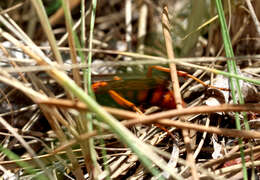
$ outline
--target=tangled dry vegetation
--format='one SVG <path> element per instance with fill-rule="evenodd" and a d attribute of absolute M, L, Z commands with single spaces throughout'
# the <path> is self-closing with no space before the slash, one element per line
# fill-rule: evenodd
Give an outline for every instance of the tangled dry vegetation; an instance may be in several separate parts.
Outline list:
<path fill-rule="evenodd" d="M 258 179 L 260 162 L 259 127 L 260 97 L 259 90 L 260 78 L 259 59 L 260 45 L 259 41 L 260 33 L 260 0 L 223 1 L 223 6 L 236 63 L 238 76 L 244 79 L 239 81 L 242 95 L 242 105 L 235 105 L 232 95 L 238 97 L 239 86 L 232 91 L 229 82 L 227 64 L 231 60 L 225 58 L 227 51 L 223 43 L 223 36 L 215 2 L 204 0 L 178 0 L 174 1 L 136 0 L 83 1 L 75 0 L 44 0 L 42 7 L 40 1 L 28 1 L 11 0 L 0 2 L 0 39 L 0 89 L 1 105 L 0 124 L 0 173 L 3 179 L 175 179 L 240 179 L 253 178 Z M 174 108 L 169 109 L 164 100 L 154 100 L 157 91 L 175 101 Z M 115 103 L 111 91 L 118 92 L 134 105 L 119 105 L 122 101 Z M 146 76 L 149 67 L 157 65 L 170 67 L 170 73 L 159 72 L 155 68 L 152 75 Z M 205 83 L 204 85 L 188 77 L 177 77 L 176 69 L 191 74 Z M 91 98 L 91 76 L 97 102 Z M 130 94 L 147 95 L 142 101 Z M 172 87 L 175 92 L 167 94 Z M 92 70 L 87 69 L 91 63 Z"/>

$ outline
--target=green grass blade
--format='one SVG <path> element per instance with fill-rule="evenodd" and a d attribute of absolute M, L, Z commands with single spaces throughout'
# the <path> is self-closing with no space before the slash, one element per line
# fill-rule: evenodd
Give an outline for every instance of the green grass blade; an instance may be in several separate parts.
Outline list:
<path fill-rule="evenodd" d="M 95 95 L 92 89 L 91 72 L 92 56 L 92 52 L 90 51 L 88 55 L 88 63 L 87 61 L 88 67 L 89 67 L 87 71 L 85 69 L 83 72 L 84 86 L 85 90 L 87 89 L 88 94 L 94 99 L 95 99 Z M 91 19 L 90 25 L 89 40 L 89 49 L 92 49 L 92 45 L 94 28 L 95 21 L 96 5 L 97 4 L 96 0 L 92 0 Z M 94 146 L 94 139 L 92 138 L 91 137 L 88 141 L 90 154 L 93 165 L 94 168 L 98 168 L 98 163 Z M 86 116 L 88 121 L 87 124 L 87 131 L 89 132 L 93 131 L 93 117 L 89 112 Z M 81 15 L 82 21 L 82 32 L 81 40 L 83 45 L 85 46 L 85 29 L 85 25 L 83 28 L 84 23 L 83 19 L 85 19 L 85 16 L 82 12 L 82 17 Z M 84 0 L 81 5 L 82 11 L 85 10 L 85 5 Z"/>
<path fill-rule="evenodd" d="M 90 96 L 94 98 L 95 96 L 91 86 L 91 71 L 92 57 L 92 53 L 91 49 L 92 51 L 93 36 L 95 20 L 96 10 L 96 4 L 97 4 L 96 0 L 92 0 L 92 8 L 91 15 L 90 30 L 89 43 L 89 47 L 90 51 L 88 55 L 88 65 L 89 69 L 88 67 L 87 82 L 88 92 Z"/>
<path fill-rule="evenodd" d="M 221 26 L 221 30 L 224 43 L 225 53 L 226 51 L 226 56 L 232 58 L 234 57 L 234 55 L 230 38 L 228 30 L 225 19 L 224 11 L 223 9 L 221 0 L 216 0 L 217 9 Z M 235 78 L 230 78 L 230 84 L 233 103 L 236 104 L 239 102 L 240 104 L 244 104 L 244 101 L 239 82 L 239 79 Z M 243 169 L 243 173 L 244 179 L 248 179 L 246 166 L 245 165 L 245 159 L 244 154 L 243 143 L 241 139 L 239 139 L 241 157 L 242 161 Z M 237 74 L 237 68 L 236 63 L 234 59 L 232 59 L 227 61 L 228 70 L 230 73 Z M 236 128 L 240 130 L 241 128 L 240 120 L 238 111 L 235 113 L 236 127 Z M 249 127 L 246 118 L 245 114 L 244 116 L 244 121 L 247 127 Z M 237 100 L 236 96 L 238 93 L 239 100 Z"/>

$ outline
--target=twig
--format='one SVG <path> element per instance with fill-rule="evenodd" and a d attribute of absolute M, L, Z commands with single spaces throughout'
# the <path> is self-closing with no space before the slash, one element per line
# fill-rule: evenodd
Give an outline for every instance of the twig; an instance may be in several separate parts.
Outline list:
<path fill-rule="evenodd" d="M 191 123 L 177 121 L 165 120 L 161 120 L 157 123 L 166 124 L 167 124 L 181 128 L 191 129 L 203 132 L 214 133 L 225 136 L 236 137 L 249 138 L 260 138 L 260 133 L 256 131 L 239 130 L 233 129 L 222 128 L 218 128 L 211 126 L 195 125 Z M 77 135 L 77 140 L 74 139 L 59 147 L 55 149 L 52 153 L 55 154 L 77 143 L 78 139 L 79 140 L 83 141 L 91 137 L 98 135 L 98 131 L 94 131 L 90 133 L 85 133 L 78 136 Z M 146 117 L 142 117 L 139 115 L 142 120 L 133 122 L 131 121 L 123 121 L 122 124 L 128 127 L 131 126 L 145 122 L 146 124 L 150 123 L 157 122 L 157 119 L 156 118 L 151 121 L 143 121 L 148 117 L 153 115 L 149 115 Z M 202 166 L 207 166 L 207 167 L 211 165 L 216 161 L 214 159 L 214 162 L 210 162 L 210 164 L 206 164 Z M 242 106 L 240 105 L 235 105 L 238 106 Z M 237 156 L 239 157 L 239 153 Z M 234 157 L 231 155 L 230 155 L 230 156 Z"/>
<path fill-rule="evenodd" d="M 163 8 L 162 20 L 163 26 L 163 32 L 165 40 L 168 58 L 170 59 L 174 59 L 174 54 L 172 44 L 172 40 L 170 32 L 170 26 L 169 24 L 168 9 L 166 5 Z M 191 140 L 189 136 L 189 132 L 185 129 L 183 129 L 182 134 L 183 134 L 184 142 L 186 147 L 187 155 L 187 161 L 190 163 L 192 178 L 195 180 L 199 179 L 199 177 L 196 170 L 195 159 L 194 159 L 192 150 L 191 145 Z M 170 66 L 172 83 L 173 84 L 174 96 L 177 109 L 180 110 L 183 108 L 182 105 L 182 101 L 179 84 L 176 66 L 174 63 L 170 63 L 169 66 Z"/>
<path fill-rule="evenodd" d="M 197 130 L 195 131 L 214 133 L 220 135 L 226 134 L 225 135 L 225 136 L 234 137 L 239 137 L 248 139 L 252 138 L 256 138 L 259 139 L 260 137 L 260 132 L 254 131 L 242 131 L 234 129 L 220 128 L 215 127 L 211 126 L 208 127 L 203 125 L 200 125 L 192 123 L 176 121 L 169 120 L 163 119 L 165 120 L 159 120 L 155 122 L 166 126 L 173 126 L 182 129 Z"/>
<path fill-rule="evenodd" d="M 260 112 L 260 104 L 255 103 L 257 104 L 245 104 L 241 105 L 237 104 L 238 105 L 230 104 L 224 104 L 217 106 L 205 106 L 207 105 L 185 108 L 180 110 L 174 109 L 161 112 L 150 115 L 142 116 L 130 111 L 124 110 L 108 107 L 103 107 L 105 110 L 114 115 L 120 116 L 120 117 L 124 118 L 128 118 L 130 119 L 125 121 L 130 124 L 129 125 L 141 123 L 150 123 L 154 122 L 158 119 L 167 118 L 171 118 L 177 116 L 189 115 L 196 114 L 206 113 L 225 112 L 236 112 L 245 111 Z M 54 105 L 61 107 L 68 108 L 72 108 L 80 110 L 88 110 L 87 106 L 82 102 L 78 101 L 74 101 L 65 99 L 45 98 L 46 99 L 41 98 L 40 100 L 39 98 L 34 100 L 35 102 L 39 104 Z"/>

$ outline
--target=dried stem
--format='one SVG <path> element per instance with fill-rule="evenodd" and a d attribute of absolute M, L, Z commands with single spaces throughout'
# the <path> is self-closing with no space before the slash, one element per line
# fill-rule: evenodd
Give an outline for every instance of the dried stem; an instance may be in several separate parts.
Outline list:
<path fill-rule="evenodd" d="M 168 58 L 170 59 L 174 59 L 174 54 L 172 44 L 173 43 L 172 40 L 170 33 L 170 27 L 169 23 L 168 10 L 167 6 L 164 6 L 163 9 L 162 21 L 163 27 L 163 32 L 165 40 Z M 186 148 L 187 152 L 187 160 L 190 164 L 192 176 L 194 180 L 200 179 L 199 178 L 196 169 L 195 160 L 193 156 L 193 154 L 191 146 L 191 140 L 189 136 L 189 132 L 185 129 L 183 129 L 182 133 L 183 135 Z M 176 66 L 174 63 L 170 63 L 169 66 L 170 66 L 172 82 L 173 85 L 174 95 L 175 100 L 177 109 L 181 110 L 182 109 L 183 109 L 182 105 L 182 101 L 179 84 Z M 181 119 L 185 120 L 182 118 L 181 118 Z"/>

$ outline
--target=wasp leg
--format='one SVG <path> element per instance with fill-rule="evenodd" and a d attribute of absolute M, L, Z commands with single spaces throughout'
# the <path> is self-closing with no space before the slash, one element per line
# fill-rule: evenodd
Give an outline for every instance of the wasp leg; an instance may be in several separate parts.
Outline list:
<path fill-rule="evenodd" d="M 151 66 L 148 68 L 147 77 L 152 77 L 152 70 L 154 69 L 165 72 L 169 73 L 170 71 L 170 69 L 162 66 L 160 66 L 154 65 L 156 66 Z"/>
<path fill-rule="evenodd" d="M 157 123 L 154 124 L 154 125 L 159 128 L 163 131 L 167 133 L 169 135 L 170 135 L 173 140 L 176 140 L 176 137 L 167 129 L 161 125 Z"/>
<path fill-rule="evenodd" d="M 221 90 L 226 91 L 230 91 L 229 89 L 225 88 L 216 87 L 214 86 L 205 84 L 203 81 L 195 77 L 190 74 L 187 73 L 183 71 L 177 71 L 177 74 L 182 77 L 188 77 L 198 82 L 204 86 L 204 87 L 208 88 L 212 88 Z M 170 72 L 170 69 L 165 67 L 159 66 L 152 66 L 150 67 L 149 68 L 147 73 L 147 77 L 151 77 L 152 75 L 152 70 L 154 69 L 165 72 Z"/>
<path fill-rule="evenodd" d="M 142 111 L 131 102 L 127 100 L 120 95 L 116 92 L 113 90 L 109 90 L 109 93 L 111 97 L 115 102 L 124 107 L 126 107 L 130 108 L 136 112 L 141 113 L 139 114 L 143 114 Z"/>

